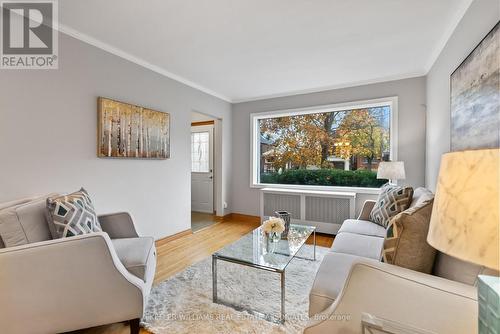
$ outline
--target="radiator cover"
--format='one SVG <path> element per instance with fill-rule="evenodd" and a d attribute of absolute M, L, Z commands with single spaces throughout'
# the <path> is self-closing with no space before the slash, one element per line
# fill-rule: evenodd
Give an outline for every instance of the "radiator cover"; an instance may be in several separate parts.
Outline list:
<path fill-rule="evenodd" d="M 269 216 L 274 216 L 276 211 L 287 211 L 291 214 L 292 222 L 293 223 L 317 226 L 317 232 L 336 234 L 342 223 L 345 219 L 354 218 L 356 193 L 350 192 L 340 192 L 290 189 L 272 188 L 263 188 L 261 191 L 261 209 L 260 211 L 261 219 L 264 220 Z"/>

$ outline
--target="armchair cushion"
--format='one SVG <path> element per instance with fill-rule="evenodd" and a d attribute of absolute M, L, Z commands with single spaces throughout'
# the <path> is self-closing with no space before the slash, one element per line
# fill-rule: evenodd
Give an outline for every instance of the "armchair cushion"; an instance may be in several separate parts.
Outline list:
<path fill-rule="evenodd" d="M 0 203 L 0 210 L 1 210 L 14 206 L 28 202 L 33 199 L 35 198 L 33 197 L 27 197 L 29 198 L 25 198 L 17 200 L 10 201 L 8 202 Z M 0 236 L 0 248 L 5 248 L 5 245 L 2 239 L 1 234 Z"/>
<path fill-rule="evenodd" d="M 81 188 L 79 191 L 66 195 L 54 197 L 49 197 L 46 202 L 48 214 L 49 226 L 53 238 L 58 238 L 78 235 L 102 231 L 99 223 L 91 200 L 89 195 L 85 189 Z"/>
<path fill-rule="evenodd" d="M 24 203 L 5 208 L 0 211 L 0 236 L 4 243 L 5 247 L 11 247 L 23 245 L 36 242 L 50 240 L 51 237 L 47 223 L 45 219 L 45 198 L 38 198 L 38 199 Z"/>
<path fill-rule="evenodd" d="M 136 238 L 129 238 L 113 239 L 112 242 L 119 259 L 128 271 L 135 276 L 146 282 L 151 274 L 151 267 L 153 270 L 153 276 L 156 258 L 154 243 L 154 239 L 151 237 L 138 237 Z"/>
<path fill-rule="evenodd" d="M 127 212 L 120 212 L 116 213 L 110 213 L 97 216 L 102 229 L 105 232 L 109 235 L 111 239 L 126 238 L 133 238 L 138 237 L 131 215 Z"/>

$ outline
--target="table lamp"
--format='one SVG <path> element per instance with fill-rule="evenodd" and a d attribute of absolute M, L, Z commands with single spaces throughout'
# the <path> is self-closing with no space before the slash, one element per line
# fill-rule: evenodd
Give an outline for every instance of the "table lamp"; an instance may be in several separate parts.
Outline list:
<path fill-rule="evenodd" d="M 403 161 L 383 161 L 379 163 L 377 174 L 377 179 L 388 179 L 390 184 L 395 184 L 397 180 L 401 180 L 405 179 L 405 170 Z"/>
<path fill-rule="evenodd" d="M 477 150 L 447 153 L 442 158 L 437 187 L 427 240 L 429 244 L 438 250 L 453 257 L 499 271 L 499 212 L 500 200 L 499 195 L 500 149 Z M 496 276 L 487 276 L 479 275 L 478 280 L 479 318 L 479 333 L 495 333 L 494 328 L 500 328 L 499 309 L 500 278 Z"/>

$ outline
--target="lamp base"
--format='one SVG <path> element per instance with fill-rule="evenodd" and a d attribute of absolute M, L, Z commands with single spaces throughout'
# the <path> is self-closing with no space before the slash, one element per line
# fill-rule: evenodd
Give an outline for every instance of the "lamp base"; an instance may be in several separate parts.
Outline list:
<path fill-rule="evenodd" d="M 500 327 L 500 277 L 495 276 L 479 275 L 478 278 L 478 293 L 479 315 L 479 322 L 478 324 L 479 334 L 497 334 Z"/>

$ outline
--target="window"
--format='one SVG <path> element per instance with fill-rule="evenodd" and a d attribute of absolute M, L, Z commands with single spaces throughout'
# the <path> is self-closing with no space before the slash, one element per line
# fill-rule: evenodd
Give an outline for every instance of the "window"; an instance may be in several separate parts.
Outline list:
<path fill-rule="evenodd" d="M 192 172 L 209 172 L 210 167 L 209 164 L 209 152 L 210 138 L 210 134 L 207 130 L 207 132 L 195 132 L 191 133 L 191 146 L 192 168 Z"/>
<path fill-rule="evenodd" d="M 304 109 L 251 114 L 252 132 L 252 169 L 251 186 L 282 185 L 299 187 L 310 186 L 335 187 L 378 188 L 388 181 L 376 179 L 376 172 L 380 161 L 395 160 L 397 97 Z"/>

